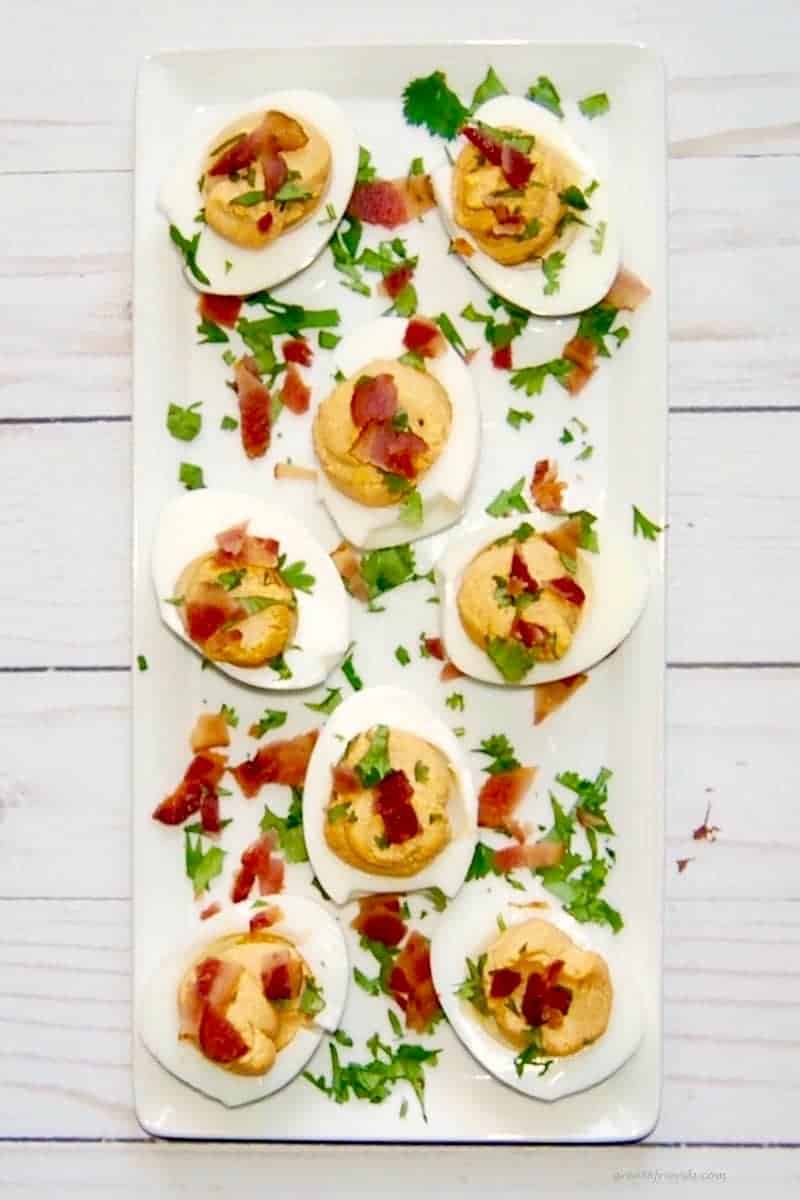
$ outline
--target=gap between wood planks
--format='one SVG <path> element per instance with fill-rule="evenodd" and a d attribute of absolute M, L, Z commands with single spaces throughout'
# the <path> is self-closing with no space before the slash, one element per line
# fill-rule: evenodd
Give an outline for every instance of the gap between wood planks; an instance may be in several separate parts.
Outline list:
<path fill-rule="evenodd" d="M 134 1135 L 126 1137 L 56 1136 L 0 1136 L 0 1145 L 45 1145 L 49 1144 L 78 1145 L 151 1145 L 155 1147 L 166 1145 L 188 1146 L 233 1145 L 231 1139 L 161 1139 Z M 300 1147 L 308 1145 L 330 1148 L 372 1147 L 390 1152 L 404 1146 L 468 1148 L 472 1146 L 535 1149 L 542 1147 L 542 1143 L 520 1143 L 512 1144 L 505 1142 L 460 1143 L 446 1142 L 412 1142 L 394 1143 L 359 1141 L 344 1141 L 324 1142 L 316 1139 L 285 1141 L 249 1141 L 236 1139 L 235 1144 L 243 1148 L 260 1148 L 266 1152 L 273 1147 Z M 639 1142 L 604 1144 L 592 1143 L 571 1147 L 575 1154 L 587 1149 L 610 1150 L 622 1147 L 651 1149 L 684 1150 L 718 1149 L 728 1151 L 752 1149 L 800 1150 L 800 1141 L 742 1141 L 734 1143 L 718 1141 L 664 1141 L 647 1139 Z"/>

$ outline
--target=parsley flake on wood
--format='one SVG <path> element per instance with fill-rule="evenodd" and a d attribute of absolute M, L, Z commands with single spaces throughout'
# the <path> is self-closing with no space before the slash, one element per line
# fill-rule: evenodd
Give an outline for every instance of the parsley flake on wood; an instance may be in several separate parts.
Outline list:
<path fill-rule="evenodd" d="M 185 408 L 171 403 L 168 407 L 166 422 L 167 428 L 170 434 L 177 439 L 188 442 L 193 440 L 200 432 L 202 425 L 202 414 L 198 411 L 200 404 L 199 400 Z"/>
<path fill-rule="evenodd" d="M 199 267 L 196 261 L 196 257 L 201 234 L 197 233 L 190 239 L 185 238 L 177 227 L 171 224 L 169 228 L 169 234 L 172 241 L 182 253 L 187 267 L 191 274 L 202 284 L 210 287 L 210 280 Z"/>
<path fill-rule="evenodd" d="M 502 518 L 508 516 L 514 511 L 525 513 L 530 512 L 530 508 L 522 494 L 522 490 L 525 484 L 525 476 L 518 479 L 509 489 L 501 491 L 486 507 L 485 511 L 489 515 L 496 518 Z"/>
<path fill-rule="evenodd" d="M 610 100 L 606 92 L 600 92 L 588 96 L 578 101 L 578 107 L 582 114 L 589 119 L 594 119 L 607 113 L 610 108 Z"/>
<path fill-rule="evenodd" d="M 180 465 L 178 479 L 183 484 L 188 491 L 200 489 L 205 487 L 203 469 L 198 465 L 183 461 Z"/>
<path fill-rule="evenodd" d="M 561 105 L 561 99 L 558 92 L 550 79 L 541 74 L 533 85 L 528 88 L 527 97 L 535 103 L 545 108 L 562 119 L 564 115 Z"/>
<path fill-rule="evenodd" d="M 470 114 L 459 98 L 449 87 L 444 72 L 436 70 L 431 75 L 412 80 L 405 88 L 403 94 L 403 112 L 406 120 L 410 125 L 424 126 L 433 134 L 452 140 Z"/>
<path fill-rule="evenodd" d="M 633 536 L 640 535 L 646 540 L 655 541 L 660 533 L 663 532 L 663 527 L 650 520 L 643 512 L 635 506 L 632 506 L 633 516 Z"/>

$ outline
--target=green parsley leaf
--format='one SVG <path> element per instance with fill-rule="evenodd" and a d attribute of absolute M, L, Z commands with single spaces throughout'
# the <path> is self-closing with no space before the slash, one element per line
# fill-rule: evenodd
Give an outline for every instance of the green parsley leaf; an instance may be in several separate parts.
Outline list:
<path fill-rule="evenodd" d="M 417 312 L 418 304 L 418 298 L 416 290 L 412 283 L 409 282 L 403 286 L 394 301 L 393 309 L 399 316 L 407 318 L 413 315 Z"/>
<path fill-rule="evenodd" d="M 318 226 L 326 225 L 332 223 L 336 220 L 336 211 L 334 205 L 331 203 L 327 203 L 325 210 L 325 217 L 316 222 Z"/>
<path fill-rule="evenodd" d="M 191 880 L 196 897 L 207 890 L 212 880 L 221 874 L 223 868 L 225 853 L 220 847 L 212 845 L 205 851 L 202 837 L 198 834 L 194 843 L 188 829 L 185 833 L 185 869 L 187 877 Z"/>
<path fill-rule="evenodd" d="M 596 515 L 587 510 L 578 510 L 567 514 L 571 518 L 578 518 L 581 524 L 581 533 L 579 543 L 580 548 L 592 553 L 599 553 L 599 540 L 594 527 L 597 520 Z"/>
<path fill-rule="evenodd" d="M 576 457 L 575 461 L 585 461 L 591 458 L 594 452 L 594 447 L 588 443 Z"/>
<path fill-rule="evenodd" d="M 266 201 L 266 193 L 262 190 L 251 190 L 231 198 L 230 204 L 243 207 L 251 207 Z M 279 198 L 277 192 L 275 198 Z"/>
<path fill-rule="evenodd" d="M 468 349 L 452 321 L 446 313 L 442 312 L 433 319 L 450 344 L 463 360 L 466 360 L 469 353 Z"/>
<path fill-rule="evenodd" d="M 575 365 L 568 360 L 560 357 L 540 364 L 520 368 L 512 372 L 510 379 L 511 386 L 517 390 L 524 389 L 528 396 L 538 395 L 542 393 L 545 380 L 549 377 L 556 379 L 562 387 L 566 387 L 565 381 Z"/>
<path fill-rule="evenodd" d="M 475 89 L 469 111 L 472 113 L 482 105 L 496 96 L 508 94 L 507 89 L 497 75 L 493 67 L 489 66 L 485 77 Z"/>
<path fill-rule="evenodd" d="M 369 182 L 375 178 L 377 172 L 372 163 L 372 159 L 370 151 L 363 146 L 359 146 L 358 165 L 356 180 L 357 183 Z"/>
<path fill-rule="evenodd" d="M 252 725 L 249 730 L 250 737 L 258 738 L 262 737 L 271 730 L 282 727 L 287 721 L 288 714 L 286 710 L 278 710 L 266 708 L 257 722 Z"/>
<path fill-rule="evenodd" d="M 269 660 L 268 665 L 271 669 L 277 673 L 280 679 L 285 680 L 292 678 L 292 672 L 285 660 L 284 655 L 280 654 Z"/>
<path fill-rule="evenodd" d="M 363 787 L 368 788 L 375 787 L 391 770 L 388 748 L 389 740 L 389 727 L 384 725 L 377 725 L 372 736 L 368 749 L 355 768 Z"/>
<path fill-rule="evenodd" d="M 419 1103 L 424 1117 L 425 1066 L 436 1066 L 440 1049 L 429 1050 L 420 1045 L 402 1043 L 394 1050 L 383 1044 L 376 1033 L 366 1044 L 373 1058 L 365 1063 L 350 1062 L 343 1068 L 335 1045 L 328 1043 L 331 1062 L 331 1076 L 329 1081 L 323 1075 L 315 1076 L 306 1069 L 302 1074 L 304 1078 L 336 1103 L 344 1103 L 354 1098 L 378 1104 L 389 1097 L 395 1085 L 404 1081 L 410 1084 Z"/>
<path fill-rule="evenodd" d="M 484 952 L 476 961 L 467 957 L 465 961 L 467 972 L 466 976 L 456 990 L 456 994 L 470 1003 L 482 1014 L 488 1014 L 488 1005 L 484 988 L 483 973 L 488 955 Z"/>
<path fill-rule="evenodd" d="M 537 1031 L 532 1037 L 527 1047 L 514 1058 L 514 1065 L 517 1076 L 521 1078 L 526 1066 L 535 1066 L 539 1068 L 537 1075 L 543 1076 L 555 1060 L 544 1058 L 540 1035 Z"/>
<path fill-rule="evenodd" d="M 291 801 L 286 817 L 282 818 L 273 812 L 267 803 L 260 824 L 260 829 L 264 832 L 274 830 L 278 836 L 280 848 L 289 864 L 309 861 L 302 828 L 302 804 L 303 796 L 302 789 L 293 788 Z"/>
<path fill-rule="evenodd" d="M 322 986 L 318 984 L 315 979 L 309 977 L 306 981 L 300 1001 L 299 1007 L 301 1012 L 305 1015 L 314 1017 L 325 1008 L 324 992 Z"/>
<path fill-rule="evenodd" d="M 234 418 L 226 414 L 222 419 L 220 427 L 223 431 L 230 431 L 238 429 L 238 421 Z"/>
<path fill-rule="evenodd" d="M 528 410 L 519 410 L 510 407 L 507 411 L 506 418 L 507 423 L 517 430 L 519 430 L 523 422 L 532 422 L 534 418 L 534 414 Z"/>
<path fill-rule="evenodd" d="M 416 352 L 408 351 L 398 358 L 398 362 L 405 364 L 423 372 L 427 370 L 425 360 L 423 356 Z"/>
<path fill-rule="evenodd" d="M 352 650 L 341 665 L 341 671 L 354 691 L 359 691 L 363 689 L 363 682 L 355 667 L 353 660 Z"/>
<path fill-rule="evenodd" d="M 575 185 L 570 185 L 559 193 L 559 198 L 567 205 L 580 211 L 585 211 L 590 207 L 583 191 Z"/>
<path fill-rule="evenodd" d="M 633 533 L 635 537 L 638 533 L 647 540 L 655 541 L 660 533 L 663 531 L 663 527 L 650 520 L 643 512 L 635 506 L 632 506 L 633 514 Z"/>
<path fill-rule="evenodd" d="M 458 711 L 463 712 L 465 707 L 464 695 L 455 691 L 444 700 L 447 707 L 454 711 Z"/>
<path fill-rule="evenodd" d="M 216 343 L 225 343 L 229 342 L 229 337 L 226 331 L 216 323 L 204 317 L 197 326 L 196 332 L 202 336 L 199 344 Z"/>
<path fill-rule="evenodd" d="M 223 703 L 220 710 L 220 714 L 224 717 L 226 724 L 230 727 L 234 728 L 238 727 L 239 722 L 239 718 L 238 714 L 234 708 Z"/>
<path fill-rule="evenodd" d="M 326 328 L 339 325 L 341 318 L 337 309 L 312 310 L 300 305 L 277 300 L 269 290 L 262 290 L 246 297 L 246 304 L 251 305 L 259 304 L 269 315 L 259 321 L 248 323 L 259 327 L 265 335 L 280 335 L 286 333 L 296 336 L 304 329 L 313 329 Z"/>
<path fill-rule="evenodd" d="M 564 445 L 572 443 L 575 439 L 571 431 L 567 427 L 563 427 L 559 442 Z"/>
<path fill-rule="evenodd" d="M 341 340 L 339 336 L 326 330 L 321 330 L 318 335 L 318 343 L 321 349 L 333 350 L 338 345 Z"/>
<path fill-rule="evenodd" d="M 204 488 L 205 485 L 202 468 L 198 465 L 186 462 L 180 463 L 178 479 L 185 487 L 188 491 Z"/>
<path fill-rule="evenodd" d="M 315 577 L 307 573 L 305 569 L 306 565 L 305 561 L 299 561 L 288 565 L 284 564 L 282 555 L 278 565 L 279 573 L 284 583 L 291 588 L 311 595 L 316 581 Z"/>
<path fill-rule="evenodd" d="M 166 421 L 166 425 L 170 434 L 177 439 L 188 442 L 193 440 L 200 432 L 202 425 L 202 415 L 198 410 L 200 402 L 196 402 L 185 408 L 179 406 L 175 404 L 169 404 Z"/>
<path fill-rule="evenodd" d="M 477 841 L 474 853 L 465 877 L 467 882 L 484 878 L 490 874 L 499 874 L 494 862 L 494 850 L 481 841 Z"/>
<path fill-rule="evenodd" d="M 319 712 L 330 716 L 342 702 L 342 693 L 341 688 L 328 688 L 325 697 L 319 703 L 305 702 L 305 707 L 313 711 Z"/>
<path fill-rule="evenodd" d="M 530 512 L 530 508 L 522 494 L 522 490 L 526 482 L 524 476 L 518 479 L 509 489 L 500 491 L 485 509 L 487 514 L 496 518 L 502 518 L 509 515 L 514 511 L 526 513 Z"/>
<path fill-rule="evenodd" d="M 422 525 L 424 514 L 422 497 L 418 490 L 415 488 L 408 492 L 399 509 L 399 518 L 401 522 L 413 528 L 417 528 Z"/>
<path fill-rule="evenodd" d="M 491 735 L 486 739 L 482 740 L 479 746 L 474 752 L 487 756 L 491 761 L 483 770 L 491 775 L 507 773 L 521 766 L 515 754 L 514 748 L 506 735 L 501 733 Z"/>
<path fill-rule="evenodd" d="M 595 230 L 590 240 L 591 247 L 594 254 L 598 255 L 602 253 L 604 248 L 607 225 L 607 221 L 601 221 L 595 226 Z"/>
<path fill-rule="evenodd" d="M 604 339 L 612 330 L 612 326 L 618 315 L 618 310 L 613 306 L 601 302 L 580 314 L 576 336 L 589 340 L 596 348 L 599 354 L 604 357 L 611 357 Z"/>
<path fill-rule="evenodd" d="M 328 807 L 326 811 L 326 819 L 331 824 L 336 824 L 350 817 L 352 809 L 351 802 L 348 800 Z"/>
<path fill-rule="evenodd" d="M 362 233 L 362 223 L 357 219 L 346 214 L 329 243 L 334 263 L 335 269 L 345 276 L 342 285 L 365 296 L 371 295 L 371 290 L 361 274 L 358 264 L 358 254 Z"/>
<path fill-rule="evenodd" d="M 335 1031 L 332 1035 L 337 1044 L 342 1045 L 349 1048 L 353 1046 L 353 1039 L 343 1030 L 340 1029 Z"/>
<path fill-rule="evenodd" d="M 410 655 L 407 649 L 403 645 L 398 645 L 395 650 L 395 658 L 401 666 L 407 666 L 410 662 Z"/>
<path fill-rule="evenodd" d="M 423 890 L 422 894 L 428 898 L 437 912 L 442 912 L 447 908 L 448 902 L 448 898 L 440 887 L 436 886 L 432 886 Z"/>
<path fill-rule="evenodd" d="M 531 100 L 553 113 L 560 118 L 564 116 L 559 95 L 551 80 L 547 76 L 540 75 L 535 83 L 528 88 L 527 97 Z"/>
<path fill-rule="evenodd" d="M 380 982 L 378 978 L 370 978 L 359 968 L 356 965 L 353 969 L 353 977 L 356 984 L 369 995 L 374 997 L 381 994 Z"/>
<path fill-rule="evenodd" d="M 415 764 L 414 771 L 414 776 L 415 782 L 425 783 L 429 779 L 430 771 L 429 767 L 419 759 Z"/>
<path fill-rule="evenodd" d="M 559 552 L 559 558 L 562 564 L 570 574 L 575 574 L 577 571 L 577 560 L 574 558 L 562 552 Z"/>
<path fill-rule="evenodd" d="M 544 295 L 552 295 L 556 293 L 560 290 L 559 275 L 565 264 L 565 254 L 560 251 L 555 251 L 542 260 L 542 270 L 547 282 L 544 288 Z"/>
<path fill-rule="evenodd" d="M 493 318 L 488 314 L 480 313 L 470 301 L 460 313 L 462 318 L 475 323 L 485 323 L 492 322 Z"/>
<path fill-rule="evenodd" d="M 578 101 L 578 106 L 582 114 L 589 119 L 594 119 L 607 113 L 610 108 L 610 103 L 608 95 L 604 92 L 600 92 L 588 96 Z"/>
<path fill-rule="evenodd" d="M 235 589 L 239 586 L 246 574 L 245 568 L 227 570 L 219 574 L 216 581 L 227 591 L 231 591 Z"/>
<path fill-rule="evenodd" d="M 185 238 L 177 227 L 171 223 L 169 230 L 169 234 L 172 241 L 183 254 L 187 268 L 198 282 L 210 287 L 210 281 L 197 264 L 196 257 L 200 240 L 200 232 L 196 233 L 192 239 Z"/>
<path fill-rule="evenodd" d="M 148 662 L 145 656 L 141 654 L 137 655 L 137 665 L 140 672 L 144 672 L 148 670 Z"/>
<path fill-rule="evenodd" d="M 428 76 L 415 79 L 408 84 L 403 93 L 403 113 L 408 124 L 425 126 L 430 132 L 450 140 L 454 138 L 469 114 L 459 98 L 447 85 L 446 75 L 438 70 Z"/>
<path fill-rule="evenodd" d="M 409 544 L 367 552 L 363 555 L 360 568 L 362 577 L 367 585 L 370 600 L 383 593 L 393 589 L 414 578 L 415 574 L 415 559 L 413 549 Z"/>
<path fill-rule="evenodd" d="M 507 682 L 520 682 L 532 668 L 537 660 L 535 654 L 515 638 L 505 638 L 496 637 L 489 639 L 485 652 Z"/>
<path fill-rule="evenodd" d="M 388 1009 L 388 1015 L 389 1023 L 396 1038 L 402 1038 L 404 1035 L 404 1031 L 401 1023 L 395 1012 L 392 1009 Z"/>
<path fill-rule="evenodd" d="M 425 174 L 425 166 L 423 158 L 418 156 L 412 159 L 408 173 L 409 176 L 417 176 Z"/>
<path fill-rule="evenodd" d="M 275 194 L 273 198 L 277 202 L 282 205 L 292 202 L 305 200 L 310 197 L 311 192 L 294 178 L 290 176 Z"/>

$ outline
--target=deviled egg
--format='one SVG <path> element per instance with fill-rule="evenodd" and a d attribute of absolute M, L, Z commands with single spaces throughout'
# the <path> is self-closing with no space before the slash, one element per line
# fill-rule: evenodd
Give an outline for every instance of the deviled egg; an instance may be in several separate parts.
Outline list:
<path fill-rule="evenodd" d="M 322 251 L 347 207 L 358 165 L 358 144 L 352 126 L 339 105 L 324 95 L 300 89 L 273 93 L 239 105 L 199 110 L 186 130 L 176 160 L 161 190 L 159 205 L 175 231 L 172 238 L 184 249 L 186 278 L 196 289 L 226 295 L 243 295 L 274 286 L 306 267 Z M 189 255 L 180 241 L 194 243 Z"/>
<path fill-rule="evenodd" d="M 161 514 L 153 549 L 153 579 L 162 619 L 171 630 L 233 678 L 263 689 L 288 690 L 308 687 L 322 681 L 344 656 L 350 639 L 348 597 L 333 562 L 309 531 L 281 508 L 245 494 L 205 489 L 192 491 L 170 503 Z"/>
<path fill-rule="evenodd" d="M 349 970 L 345 940 L 337 923 L 318 903 L 306 898 L 282 894 L 273 906 L 262 910 L 269 918 L 252 929 L 240 912 L 222 912 L 203 923 L 202 937 L 195 936 L 160 965 L 146 985 L 140 999 L 138 1024 L 144 1045 L 166 1070 L 196 1089 L 232 1108 L 266 1097 L 285 1086 L 301 1071 L 316 1049 L 324 1033 L 337 1030 L 346 998 Z"/>
<path fill-rule="evenodd" d="M 491 683 L 522 685 L 549 682 L 583 672 L 607 656 L 626 638 L 646 605 L 648 573 L 630 540 L 609 520 L 597 522 L 590 530 L 594 553 L 580 547 L 587 540 L 584 518 L 536 513 L 531 521 L 512 518 L 496 521 L 453 542 L 434 568 L 440 595 L 442 635 L 448 657 L 464 674 Z"/>
<path fill-rule="evenodd" d="M 343 377 L 317 408 L 313 429 L 314 448 L 321 467 L 318 484 L 320 497 L 344 537 L 357 547 L 378 548 L 409 542 L 448 527 L 460 517 L 474 472 L 479 448 L 480 416 L 476 394 L 468 369 L 434 324 L 421 318 L 384 318 L 377 319 L 344 338 L 335 351 L 335 365 Z M 409 352 L 409 343 L 422 349 Z"/>
<path fill-rule="evenodd" d="M 571 135 L 569 119 L 561 119 L 531 101 L 504 94 L 481 105 L 461 132 L 454 164 L 443 166 L 432 175 L 439 212 L 450 235 L 467 241 L 472 252 L 463 255 L 468 267 L 492 290 L 522 308 L 537 314 L 551 316 L 573 313 L 591 307 L 607 293 L 619 268 L 620 250 L 616 223 L 610 209 L 607 183 Z"/>
<path fill-rule="evenodd" d="M 431 947 L 431 965 L 436 992 L 452 1028 L 475 1058 L 499 1080 L 521 1093 L 543 1100 L 553 1100 L 592 1087 L 618 1070 L 637 1049 L 643 1030 L 641 998 L 629 958 L 611 932 L 581 924 L 560 910 L 537 881 L 531 881 L 522 893 L 500 880 L 481 887 L 470 885 L 447 909 L 437 927 Z"/>
<path fill-rule="evenodd" d="M 367 893 L 408 891 L 437 886 L 453 897 L 462 884 L 473 853 L 477 830 L 477 801 L 470 774 L 454 734 L 417 697 L 398 688 L 383 686 L 362 690 L 340 705 L 326 723 L 313 751 L 306 777 L 303 808 L 304 837 L 312 867 L 323 888 L 337 904 Z"/>

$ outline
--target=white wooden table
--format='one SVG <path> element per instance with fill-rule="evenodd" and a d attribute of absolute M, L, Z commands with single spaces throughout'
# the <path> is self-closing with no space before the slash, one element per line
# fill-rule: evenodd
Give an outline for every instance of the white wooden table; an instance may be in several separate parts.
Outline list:
<path fill-rule="evenodd" d="M 0 45 L 0 497 L 0 1195 L 207 1196 L 235 1187 L 238 1194 L 453 1195 L 651 1192 L 657 1184 L 728 1183 L 781 1195 L 800 1194 L 800 646 L 797 587 L 800 576 L 800 348 L 800 73 L 798 0 L 620 0 L 592 5 L 560 0 L 549 17 L 516 0 L 448 5 L 346 1 L 279 6 L 270 0 L 34 0 L 19 6 L 5 0 Z M 128 640 L 132 111 L 136 64 L 144 54 L 167 48 L 462 39 L 475 37 L 645 41 L 663 52 L 671 80 L 672 441 L 665 1088 L 662 1119 L 647 1145 L 593 1150 L 373 1150 L 156 1145 L 142 1136 L 132 1111 L 129 1038 Z M 722 833 L 713 846 L 690 840 L 709 798 Z M 695 858 L 679 875 L 676 858 Z"/>

